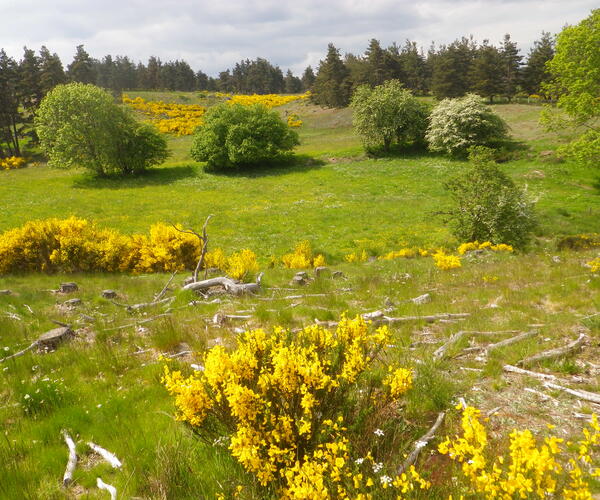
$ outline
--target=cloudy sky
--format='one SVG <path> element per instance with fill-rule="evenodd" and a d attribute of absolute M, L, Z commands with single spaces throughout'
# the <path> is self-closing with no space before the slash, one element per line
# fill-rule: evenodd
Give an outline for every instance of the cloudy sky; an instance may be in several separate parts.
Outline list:
<path fill-rule="evenodd" d="M 195 69 L 214 75 L 242 59 L 263 57 L 285 69 L 300 73 L 309 63 L 315 67 L 324 55 L 328 43 L 332 42 L 343 52 L 363 53 L 370 38 L 378 38 L 385 47 L 394 41 L 401 43 L 408 37 L 427 49 L 431 42 L 445 43 L 470 33 L 478 40 L 486 38 L 493 42 L 499 41 L 505 33 L 510 33 L 525 53 L 543 30 L 556 33 L 566 24 L 575 24 L 590 14 L 591 9 L 598 6 L 597 0 L 278 0 L 0 0 L 0 46 L 15 58 L 21 57 L 23 45 L 37 49 L 43 44 L 59 54 L 65 65 L 71 61 L 76 45 L 83 44 L 92 56 L 99 58 L 106 54 L 125 55 L 144 62 L 152 54 L 164 60 L 185 59 Z"/>

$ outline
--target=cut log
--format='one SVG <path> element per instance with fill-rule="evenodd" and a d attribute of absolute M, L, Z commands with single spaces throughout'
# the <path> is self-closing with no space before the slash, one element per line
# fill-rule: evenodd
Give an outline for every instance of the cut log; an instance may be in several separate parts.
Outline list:
<path fill-rule="evenodd" d="M 78 286 L 76 283 L 72 282 L 67 282 L 65 283 L 61 283 L 59 287 L 59 292 L 62 293 L 71 293 L 77 291 L 78 291 Z"/>
<path fill-rule="evenodd" d="M 112 500 L 116 500 L 117 498 L 117 491 L 115 487 L 102 481 L 102 479 L 98 477 L 97 480 L 97 486 L 98 488 L 109 492 L 111 499 Z"/>
<path fill-rule="evenodd" d="M 77 463 L 78 458 L 77 456 L 75 443 L 66 430 L 63 430 L 63 436 L 69 450 L 69 455 L 67 464 L 65 472 L 63 476 L 63 485 L 68 486 L 72 480 L 73 474 L 75 470 Z"/>
<path fill-rule="evenodd" d="M 400 475 L 415 463 L 422 449 L 435 437 L 435 433 L 442 423 L 445 416 L 445 412 L 440 412 L 435 422 L 428 432 L 415 442 L 412 452 L 408 456 L 399 469 L 397 474 Z"/>
<path fill-rule="evenodd" d="M 314 269 L 315 276 L 318 277 L 327 273 L 331 274 L 331 272 L 328 267 L 323 266 L 319 266 Z"/>
<path fill-rule="evenodd" d="M 422 305 L 431 302 L 431 296 L 428 292 L 424 294 L 414 298 L 410 299 L 410 303 L 411 302 L 417 305 Z"/>
<path fill-rule="evenodd" d="M 77 298 L 72 298 L 74 299 L 65 300 L 67 301 L 63 302 L 63 305 L 69 307 L 75 307 L 81 305 L 82 303 L 81 299 Z"/>
<path fill-rule="evenodd" d="M 578 350 L 584 343 L 587 337 L 584 333 L 580 333 L 579 337 L 575 340 L 563 347 L 544 351 L 520 361 L 517 364 L 521 366 L 527 366 L 543 360 L 553 359 L 569 355 Z"/>
<path fill-rule="evenodd" d="M 575 390 L 555 384 L 551 382 L 543 382 L 545 387 L 565 392 L 574 396 L 580 399 L 598 404 L 600 404 L 600 394 L 590 392 L 582 390 Z"/>
<path fill-rule="evenodd" d="M 531 371 L 519 368 L 515 366 L 509 365 L 504 365 L 503 370 L 507 372 L 525 375 L 538 379 L 543 380 L 557 380 L 557 377 L 553 375 L 536 372 Z"/>
<path fill-rule="evenodd" d="M 73 337 L 75 332 L 68 326 L 66 327 L 62 327 L 56 328 L 45 333 L 40 336 L 37 341 L 36 340 L 39 349 L 48 350 L 53 350 L 57 348 L 59 344 Z"/>
<path fill-rule="evenodd" d="M 0 291 L 0 295 L 11 295 L 12 293 L 12 291 L 7 289 L 3 289 L 1 290 Z"/>
<path fill-rule="evenodd" d="M 117 297 L 117 292 L 113 290 L 109 289 L 108 289 L 101 291 L 101 296 L 104 298 L 109 299 L 113 299 Z"/>
<path fill-rule="evenodd" d="M 120 468 L 122 465 L 121 461 L 111 452 L 105 449 L 90 441 L 87 443 L 90 448 L 97 453 L 114 468 Z"/>
<path fill-rule="evenodd" d="M 233 295 L 256 294 L 260 292 L 260 284 L 263 273 L 260 273 L 257 278 L 257 283 L 247 283 L 239 284 L 227 277 L 222 277 L 212 278 L 187 284 L 182 288 L 185 290 L 199 291 L 219 286 L 225 289 L 225 291 Z"/>

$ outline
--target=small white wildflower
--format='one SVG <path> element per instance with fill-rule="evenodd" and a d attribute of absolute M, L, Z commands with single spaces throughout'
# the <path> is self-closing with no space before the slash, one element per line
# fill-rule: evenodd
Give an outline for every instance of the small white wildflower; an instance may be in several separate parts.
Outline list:
<path fill-rule="evenodd" d="M 382 485 L 386 486 L 392 483 L 392 478 L 386 475 L 384 475 L 380 477 L 380 481 Z"/>
<path fill-rule="evenodd" d="M 374 463 L 372 467 L 373 472 L 375 473 L 379 473 L 383 468 L 383 463 Z"/>
<path fill-rule="evenodd" d="M 4 349 L 4 351 L 8 351 L 11 349 L 7 346 L 5 346 Z"/>
<path fill-rule="evenodd" d="M 28 394 L 25 394 L 24 397 L 25 400 L 29 399 L 32 397 Z"/>
<path fill-rule="evenodd" d="M 374 434 L 377 436 L 384 436 L 384 431 L 378 428 L 374 431 Z"/>
<path fill-rule="evenodd" d="M 355 464 L 360 465 L 364 462 L 364 458 L 359 458 L 355 460 Z"/>
<path fill-rule="evenodd" d="M 97 407 L 97 408 L 101 408 L 102 406 L 102 404 L 98 404 Z"/>

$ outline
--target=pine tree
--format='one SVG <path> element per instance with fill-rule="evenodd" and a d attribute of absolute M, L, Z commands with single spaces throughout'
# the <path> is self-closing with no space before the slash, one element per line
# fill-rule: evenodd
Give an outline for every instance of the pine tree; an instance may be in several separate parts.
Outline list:
<path fill-rule="evenodd" d="M 84 49 L 83 44 L 76 47 L 76 53 L 72 62 L 67 66 L 67 73 L 70 80 L 74 82 L 89 83 L 95 84 L 96 80 L 96 76 L 94 70 L 94 63 L 92 59 Z"/>
<path fill-rule="evenodd" d="M 495 96 L 502 93 L 504 89 L 503 78 L 503 60 L 502 55 L 496 47 L 489 45 L 487 40 L 484 40 L 483 44 L 477 49 L 470 72 L 471 88 L 478 95 L 489 98 L 491 104 Z"/>
<path fill-rule="evenodd" d="M 313 70 L 311 66 L 309 65 L 305 70 L 303 74 L 301 79 L 302 87 L 304 91 L 307 91 L 311 90 L 315 80 L 315 75 Z"/>
<path fill-rule="evenodd" d="M 388 53 L 381 48 L 379 41 L 374 38 L 370 40 L 367 50 L 365 51 L 364 60 L 366 64 L 366 69 L 368 82 L 372 87 L 383 84 L 387 80 L 392 79 L 394 75 L 393 73 L 392 60 Z"/>
<path fill-rule="evenodd" d="M 313 100 L 318 104 L 330 107 L 343 107 L 348 105 L 350 97 L 352 83 L 349 79 L 349 71 L 341 59 L 338 49 L 331 42 L 328 46 L 328 51 L 325 60 L 321 60 L 313 87 Z"/>
<path fill-rule="evenodd" d="M 146 79 L 145 86 L 147 89 L 151 89 L 156 90 L 162 88 L 161 71 L 162 63 L 160 59 L 154 56 L 151 56 L 148 61 L 146 72 Z"/>
<path fill-rule="evenodd" d="M 512 41 L 509 34 L 505 34 L 501 51 L 502 62 L 503 66 L 502 77 L 503 88 L 502 93 L 510 102 L 517 92 L 520 80 L 521 68 L 523 56 L 519 54 L 519 50 L 516 43 Z"/>
<path fill-rule="evenodd" d="M 19 140 L 18 127 L 22 123 L 22 118 L 19 109 L 19 103 L 17 89 L 19 83 L 18 66 L 14 59 L 10 58 L 3 49 L 0 49 L 0 157 L 5 156 L 21 156 Z"/>
<path fill-rule="evenodd" d="M 406 88 L 410 89 L 415 93 L 425 94 L 427 88 L 425 78 L 425 58 L 418 50 L 416 43 L 407 39 L 399 54 L 399 60 L 401 67 L 402 80 Z"/>
<path fill-rule="evenodd" d="M 457 40 L 448 46 L 442 46 L 433 59 L 433 69 L 431 81 L 431 90 L 437 98 L 458 97 L 465 95 L 470 89 L 470 83 L 469 78 L 476 48 L 472 38 L 463 37 L 461 40 Z"/>
<path fill-rule="evenodd" d="M 18 91 L 20 104 L 26 111 L 31 117 L 41 101 L 43 94 L 41 83 L 41 74 L 40 61 L 33 50 L 24 47 L 23 59 L 19 62 L 18 71 L 19 80 Z"/>
<path fill-rule="evenodd" d="M 529 53 L 526 65 L 523 70 L 523 88 L 530 94 L 539 94 L 541 91 L 541 83 L 549 79 L 550 74 L 546 67 L 546 62 L 552 59 L 554 55 L 554 39 L 550 33 L 543 31 L 540 40 L 535 41 L 533 46 Z"/>
<path fill-rule="evenodd" d="M 66 77 L 61 60 L 56 53 L 50 53 L 46 46 L 42 46 L 39 52 L 40 72 L 40 83 L 43 96 L 59 84 L 62 84 L 66 82 Z"/>
<path fill-rule="evenodd" d="M 296 94 L 301 92 L 302 87 L 302 83 L 299 77 L 294 76 L 292 72 L 288 69 L 286 73 L 285 80 L 285 93 L 290 94 Z"/>

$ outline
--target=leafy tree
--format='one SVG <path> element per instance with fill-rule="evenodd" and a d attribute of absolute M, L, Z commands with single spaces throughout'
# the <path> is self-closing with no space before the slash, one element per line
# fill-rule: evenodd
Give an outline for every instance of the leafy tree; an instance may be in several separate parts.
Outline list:
<path fill-rule="evenodd" d="M 469 94 L 462 98 L 444 99 L 435 107 L 430 116 L 430 121 L 426 136 L 431 151 L 439 151 L 447 154 L 456 155 L 464 154 L 470 146 L 489 145 L 504 139 L 507 134 L 507 126 L 501 118 L 494 113 L 492 109 L 484 104 L 479 96 L 473 94 Z"/>
<path fill-rule="evenodd" d="M 427 106 L 416 99 L 409 90 L 402 88 L 402 84 L 397 80 L 390 80 L 372 89 L 367 85 L 359 86 L 352 98 L 351 105 L 353 112 L 353 123 L 356 131 L 361 137 L 367 149 L 375 147 L 381 147 L 388 152 L 394 141 L 401 147 L 411 144 L 422 142 L 427 126 Z"/>
<path fill-rule="evenodd" d="M 587 129 L 581 136 L 565 147 L 561 148 L 562 152 L 573 157 L 581 163 L 600 167 L 600 8 L 592 11 L 591 15 L 575 26 L 565 27 L 558 37 L 555 56 L 548 62 L 547 67 L 553 80 L 545 86 L 546 91 L 558 97 L 557 107 L 567 115 L 567 120 L 547 108 L 543 114 L 542 120 L 548 128 L 579 126 Z"/>
<path fill-rule="evenodd" d="M 72 62 L 67 66 L 67 73 L 70 80 L 74 82 L 89 83 L 95 83 L 96 79 L 96 75 L 94 71 L 94 63 L 92 59 L 85 50 L 83 44 L 76 47 L 76 53 Z"/>
<path fill-rule="evenodd" d="M 526 64 L 522 72 L 522 83 L 524 90 L 530 94 L 540 94 L 542 82 L 547 81 L 550 75 L 545 64 L 554 57 L 554 47 L 555 43 L 551 34 L 547 32 L 542 32 L 541 38 L 535 42 L 529 53 Z"/>
<path fill-rule="evenodd" d="M 496 47 L 489 45 L 486 39 L 481 46 L 477 49 L 470 72 L 471 90 L 478 95 L 489 98 L 491 104 L 495 95 L 501 94 L 504 88 L 503 82 L 501 77 L 503 69 L 503 61 L 501 53 Z"/>
<path fill-rule="evenodd" d="M 18 72 L 18 66 L 14 59 L 10 58 L 3 49 L 0 49 L 0 157 L 5 156 L 20 156 L 21 154 L 18 129 L 23 121 L 20 111 L 18 92 L 19 77 Z"/>
<path fill-rule="evenodd" d="M 311 66 L 308 66 L 305 70 L 301 78 L 303 90 L 307 91 L 311 90 L 315 80 L 315 75 L 313 70 Z"/>
<path fill-rule="evenodd" d="M 40 83 L 43 96 L 51 90 L 57 85 L 66 82 L 66 77 L 62 63 L 59 57 L 55 52 L 51 54 L 47 47 L 42 46 L 39 52 L 40 78 Z"/>
<path fill-rule="evenodd" d="M 208 168 L 223 169 L 239 167 L 245 165 L 254 165 L 275 159 L 283 153 L 289 151 L 299 143 L 297 133 L 288 127 L 281 119 L 278 113 L 259 104 L 248 106 L 237 104 L 231 105 L 225 103 L 210 108 L 204 116 L 204 124 L 196 131 L 191 151 L 191 155 L 195 160 L 207 163 Z"/>
<path fill-rule="evenodd" d="M 57 86 L 44 97 L 36 114 L 35 124 L 42 148 L 49 158 L 49 165 L 61 168 L 84 167 L 100 175 L 115 173 L 133 174 L 164 161 L 168 155 L 166 141 L 152 126 L 137 122 L 127 109 L 115 104 L 111 95 L 105 91 L 91 84 L 73 83 Z"/>
<path fill-rule="evenodd" d="M 342 61 L 338 50 L 331 42 L 328 46 L 328 51 L 325 60 L 320 61 L 318 72 L 313 86 L 312 95 L 313 102 L 324 106 L 340 108 L 348 105 L 351 93 L 351 82 L 349 79 L 349 71 Z"/>
<path fill-rule="evenodd" d="M 534 211 L 534 204 L 520 188 L 491 160 L 492 154 L 483 147 L 471 149 L 470 156 L 471 164 L 468 168 L 445 183 L 445 188 L 449 191 L 455 206 L 449 213 L 453 232 L 458 239 L 465 242 L 478 241 L 490 241 L 496 244 L 505 243 L 521 249 L 527 245 L 536 226 L 536 219 Z"/>
<path fill-rule="evenodd" d="M 503 88 L 502 93 L 510 102 L 516 94 L 520 80 L 522 60 L 523 56 L 520 55 L 518 47 L 516 43 L 512 41 L 509 34 L 505 34 L 501 50 L 502 64 L 502 70 L 501 74 Z"/>

